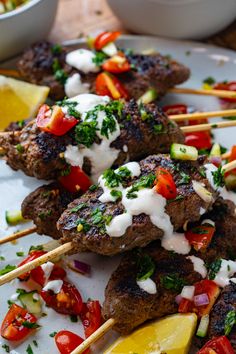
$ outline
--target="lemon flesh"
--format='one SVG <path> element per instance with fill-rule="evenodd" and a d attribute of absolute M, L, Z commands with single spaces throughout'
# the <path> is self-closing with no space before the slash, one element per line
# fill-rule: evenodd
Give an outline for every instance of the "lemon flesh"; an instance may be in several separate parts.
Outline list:
<path fill-rule="evenodd" d="M 108 349 L 103 354 L 153 354 L 159 354 L 163 353 L 168 354 L 186 354 L 189 352 L 189 348 L 191 344 L 191 340 L 195 332 L 197 321 L 197 315 L 192 313 L 190 314 L 178 314 L 172 315 L 151 323 L 135 331 L 130 335 L 125 337 L 121 337 Z"/>
<path fill-rule="evenodd" d="M 31 84 L 18 80 L 0 75 L 0 130 L 4 129 L 10 122 L 15 121 L 26 119 L 34 116 L 39 106 L 45 101 L 47 97 L 49 92 L 49 88 L 45 86 L 39 86 Z"/>

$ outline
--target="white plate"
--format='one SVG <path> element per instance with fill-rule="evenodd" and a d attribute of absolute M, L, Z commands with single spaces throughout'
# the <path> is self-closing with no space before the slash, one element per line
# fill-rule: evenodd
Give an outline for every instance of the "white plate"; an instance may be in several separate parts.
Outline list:
<path fill-rule="evenodd" d="M 192 74 L 190 80 L 184 85 L 199 88 L 206 77 L 212 76 L 218 81 L 236 79 L 236 53 L 231 51 L 199 43 L 173 41 L 152 37 L 130 36 L 123 36 L 119 41 L 122 47 L 131 48 L 138 52 L 143 50 L 152 48 L 164 54 L 168 54 L 190 67 Z M 10 234 L 16 230 L 31 226 L 27 224 L 15 227 L 7 227 L 5 220 L 5 210 L 20 209 L 22 199 L 37 187 L 43 184 L 43 182 L 26 176 L 22 173 L 13 171 L 1 159 L 0 164 L 0 237 Z M 69 279 L 76 284 L 81 293 L 84 300 L 88 298 L 99 299 L 102 303 L 104 296 L 104 288 L 112 272 L 118 264 L 119 257 L 111 258 L 88 254 L 72 256 L 77 259 L 83 260 L 92 265 L 92 272 L 91 277 L 81 276 L 67 269 Z M 81 323 L 72 323 L 68 317 L 56 313 L 46 307 L 44 311 L 49 315 L 39 320 L 42 327 L 34 337 L 30 337 L 27 342 L 10 347 L 21 354 L 26 353 L 26 348 L 30 343 L 35 354 L 58 354 L 54 343 L 54 339 L 49 336 L 50 333 L 64 329 L 72 330 L 83 337 L 83 329 Z M 45 237 L 34 234 L 19 240 L 16 245 L 3 245 L 0 249 L 0 255 L 5 257 L 7 261 L 0 261 L 0 269 L 7 264 L 16 264 L 22 259 L 16 256 L 16 252 L 23 250 L 27 253 L 29 246 L 43 243 L 51 238 Z M 211 97 L 180 95 L 168 95 L 164 102 L 182 102 L 202 110 L 215 110 L 220 108 L 218 99 Z M 8 310 L 7 300 L 15 293 L 17 288 L 25 286 L 16 280 L 10 284 L 4 285 L 1 289 L 0 318 L 0 323 Z M 218 130 L 214 132 L 217 141 L 228 148 L 235 143 L 236 128 Z M 94 347 L 94 353 L 101 353 L 117 335 L 111 332 Z M 79 46 L 84 42 L 75 40 L 68 43 Z M 38 348 L 33 347 L 33 339 L 37 340 Z M 0 354 L 5 351 L 0 347 Z M 1 345 L 5 343 L 1 338 Z"/>

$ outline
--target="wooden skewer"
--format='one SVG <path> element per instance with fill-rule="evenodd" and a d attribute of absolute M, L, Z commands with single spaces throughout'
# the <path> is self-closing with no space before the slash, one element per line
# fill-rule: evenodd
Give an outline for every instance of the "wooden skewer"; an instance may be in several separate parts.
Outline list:
<path fill-rule="evenodd" d="M 82 353 L 100 338 L 106 334 L 114 325 L 115 324 L 115 320 L 112 318 L 108 320 L 101 326 L 91 335 L 82 343 L 75 349 L 70 353 L 72 354 L 78 354 Z"/>
<path fill-rule="evenodd" d="M 236 109 L 231 109 L 233 110 L 212 111 L 208 112 L 200 112 L 185 114 L 173 115 L 169 115 L 169 117 L 171 120 L 178 121 L 187 120 L 202 119 L 218 117 L 225 117 L 236 116 Z"/>
<path fill-rule="evenodd" d="M 2 69 L 1 67 L 0 71 L 0 75 L 8 76 L 13 77 L 18 77 L 16 78 L 20 77 L 20 75 L 18 71 L 17 70 L 9 69 Z"/>
<path fill-rule="evenodd" d="M 23 230 L 15 233 L 9 236 L 3 237 L 5 238 L 0 239 L 0 245 L 5 244 L 5 243 L 13 241 L 25 236 L 33 233 L 37 231 L 37 227 L 35 225 L 34 227 Z"/>
<path fill-rule="evenodd" d="M 229 127 L 236 126 L 236 121 L 226 121 L 224 122 L 210 123 L 187 126 L 181 127 L 181 130 L 185 133 L 202 131 L 206 131 L 217 128 L 224 128 Z"/>
<path fill-rule="evenodd" d="M 176 87 L 169 89 L 168 92 L 180 94 L 187 94 L 202 95 L 206 95 L 218 97 L 223 98 L 236 98 L 236 92 L 234 91 L 220 90 L 208 89 L 210 90 L 200 89 L 183 88 L 179 88 Z"/>
<path fill-rule="evenodd" d="M 231 155 L 231 151 L 227 151 L 227 152 L 221 155 L 221 159 L 224 160 L 228 159 Z"/>
<path fill-rule="evenodd" d="M 0 277 L 0 285 L 2 285 L 14 279 L 23 274 L 28 272 L 41 265 L 61 255 L 66 253 L 72 249 L 73 248 L 72 243 L 73 242 L 68 242 L 47 253 L 36 259 L 19 267 L 8 273 Z"/>
<path fill-rule="evenodd" d="M 228 163 L 222 166 L 222 171 L 225 173 L 230 171 L 234 169 L 235 167 L 236 169 L 236 160 L 233 161 Z"/>

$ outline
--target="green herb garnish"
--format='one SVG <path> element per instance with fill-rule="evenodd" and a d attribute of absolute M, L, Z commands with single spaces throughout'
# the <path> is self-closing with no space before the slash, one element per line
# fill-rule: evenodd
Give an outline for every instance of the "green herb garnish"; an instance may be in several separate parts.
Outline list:
<path fill-rule="evenodd" d="M 57 332 L 55 331 L 49 334 L 49 336 L 53 338 L 54 337 L 56 336 Z"/>
<path fill-rule="evenodd" d="M 63 69 L 62 69 L 59 61 L 58 58 L 54 58 L 52 66 L 53 71 L 55 79 L 63 85 L 64 85 L 68 77 L 68 76 Z"/>
<path fill-rule="evenodd" d="M 23 321 L 22 323 L 23 327 L 30 329 L 36 329 L 40 327 L 37 323 L 33 323 L 28 321 Z"/>
<path fill-rule="evenodd" d="M 19 257 L 23 257 L 24 256 L 24 252 L 16 252 L 16 255 Z"/>
<path fill-rule="evenodd" d="M 90 230 L 91 226 L 91 225 L 86 222 L 85 219 L 81 218 L 77 220 L 76 223 L 78 225 L 82 224 L 81 225 L 83 226 L 83 230 L 86 232 L 88 232 Z"/>
<path fill-rule="evenodd" d="M 32 251 L 38 250 L 36 251 L 43 250 L 43 245 L 35 245 L 37 246 L 32 245 L 29 250 L 28 253 L 28 254 Z"/>
<path fill-rule="evenodd" d="M 216 171 L 212 172 L 211 172 L 213 177 L 214 185 L 217 187 L 223 187 L 225 185 L 224 174 L 224 170 L 223 172 L 221 165 Z"/>
<path fill-rule="evenodd" d="M 206 78 L 203 80 L 204 85 L 205 84 L 207 84 L 211 86 L 215 84 L 216 82 L 214 78 L 210 76 Z"/>
<path fill-rule="evenodd" d="M 105 60 L 106 60 L 107 56 L 106 54 L 100 51 L 96 51 L 94 54 L 96 55 L 94 56 L 96 57 L 92 58 L 92 62 L 95 63 L 96 66 L 101 66 Z"/>
<path fill-rule="evenodd" d="M 38 347 L 38 344 L 36 340 L 33 340 L 33 343 L 35 347 Z"/>
<path fill-rule="evenodd" d="M 52 210 L 48 210 L 44 212 L 40 212 L 38 215 L 38 217 L 42 220 L 44 220 L 48 217 L 52 215 Z"/>
<path fill-rule="evenodd" d="M 187 184 L 190 182 L 191 178 L 189 175 L 182 171 L 180 171 L 180 174 L 181 178 L 178 182 L 178 185 L 182 185 Z"/>
<path fill-rule="evenodd" d="M 177 275 L 179 274 L 168 274 L 160 277 L 161 285 L 165 288 L 169 290 L 171 290 L 179 292 L 182 290 L 183 286 L 184 286 L 187 284 L 185 280 L 182 278 Z"/>
<path fill-rule="evenodd" d="M 113 198 L 114 196 L 115 200 L 117 200 L 122 198 L 122 192 L 118 190 L 113 189 L 110 193 Z"/>
<path fill-rule="evenodd" d="M 70 318 L 71 322 L 75 323 L 78 322 L 78 316 L 76 315 L 70 315 Z"/>
<path fill-rule="evenodd" d="M 4 261 L 5 259 L 5 257 L 4 256 L 0 256 L 0 261 Z"/>
<path fill-rule="evenodd" d="M 28 345 L 27 349 L 26 350 L 27 354 L 34 354 L 33 350 L 32 349 L 31 345 Z"/>
<path fill-rule="evenodd" d="M 126 179 L 130 177 L 131 177 L 131 172 L 127 167 L 123 166 L 118 169 L 119 170 L 108 169 L 103 173 L 102 177 L 106 180 L 105 185 L 111 188 L 113 188 L 118 187 L 120 183 L 121 183 Z"/>
<path fill-rule="evenodd" d="M 210 280 L 214 280 L 216 276 L 216 275 L 220 270 L 222 262 L 222 260 L 221 259 L 217 259 L 209 265 L 208 270 L 208 277 Z"/>
<path fill-rule="evenodd" d="M 157 177 L 153 174 L 149 174 L 145 176 L 142 176 L 139 180 L 134 183 L 128 191 L 126 195 L 129 199 L 137 198 L 137 193 L 134 192 L 138 192 L 140 189 L 147 188 L 152 188 L 153 185 L 156 178 Z"/>
<path fill-rule="evenodd" d="M 17 144 L 16 146 L 16 150 L 21 154 L 24 152 L 24 148 L 21 144 Z"/>
<path fill-rule="evenodd" d="M 89 187 L 90 192 L 91 191 L 94 191 L 98 189 L 98 185 L 96 184 L 92 185 Z"/>
<path fill-rule="evenodd" d="M 0 276 L 4 275 L 12 271 L 17 268 L 16 266 L 12 265 L 8 265 L 10 264 L 6 265 L 3 269 L 0 270 Z"/>
<path fill-rule="evenodd" d="M 6 353 L 10 353 L 10 348 L 7 344 L 3 344 L 2 346 L 3 350 L 4 348 Z"/>
<path fill-rule="evenodd" d="M 226 316 L 225 321 L 224 329 L 224 333 L 227 337 L 229 335 L 232 329 L 236 322 L 236 311 L 232 310 L 233 311 L 229 311 Z"/>
<path fill-rule="evenodd" d="M 78 144 L 82 144 L 86 146 L 88 149 L 95 141 L 96 137 L 97 125 L 97 121 L 83 121 L 76 125 L 75 130 L 75 139 Z"/>
<path fill-rule="evenodd" d="M 62 46 L 58 44 L 54 44 L 51 48 L 51 52 L 56 55 L 56 54 L 60 54 L 62 51 Z"/>
<path fill-rule="evenodd" d="M 89 205 L 86 203 L 81 203 L 79 204 L 75 207 L 70 210 L 70 213 L 73 213 L 78 211 L 87 207 Z"/>
<path fill-rule="evenodd" d="M 155 270 L 155 264 L 152 259 L 148 254 L 144 253 L 141 252 L 143 251 L 139 251 L 137 257 L 137 266 L 138 270 L 136 280 L 139 281 L 145 280 L 151 277 L 153 274 Z"/>

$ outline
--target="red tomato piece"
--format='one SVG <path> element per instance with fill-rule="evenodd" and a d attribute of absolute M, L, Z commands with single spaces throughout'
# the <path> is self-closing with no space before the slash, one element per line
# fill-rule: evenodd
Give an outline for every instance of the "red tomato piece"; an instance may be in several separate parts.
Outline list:
<path fill-rule="evenodd" d="M 60 352 L 60 354 L 69 354 L 75 349 L 84 341 L 81 337 L 74 333 L 66 330 L 61 330 L 63 331 L 58 332 L 55 337 L 55 341 L 58 349 Z M 89 353 L 89 349 L 87 349 L 87 350 L 83 352 L 83 354 L 87 354 Z"/>
<path fill-rule="evenodd" d="M 47 252 L 39 250 L 34 250 L 29 253 L 29 255 L 17 266 L 19 267 L 32 261 L 47 253 Z M 24 281 L 28 280 L 29 276 L 30 276 L 31 272 L 28 272 L 23 274 L 18 277 L 19 280 Z M 38 268 L 37 266 L 36 270 Z"/>
<path fill-rule="evenodd" d="M 99 51 L 100 50 L 109 43 L 112 42 L 114 42 L 121 34 L 121 32 L 117 31 L 113 32 L 103 32 L 97 36 L 94 42 L 94 48 Z"/>
<path fill-rule="evenodd" d="M 162 107 L 162 110 L 168 115 L 174 115 L 183 114 L 187 114 L 187 109 L 188 109 L 187 105 L 183 104 L 176 104 L 172 105 L 167 105 Z"/>
<path fill-rule="evenodd" d="M 79 292 L 75 286 L 63 280 L 63 284 L 61 289 L 59 293 L 55 294 L 52 290 L 47 290 L 49 291 L 42 290 L 41 293 L 40 293 L 43 299 L 49 307 L 53 308 L 56 312 L 64 314 L 73 315 L 79 315 L 81 312 L 83 304 L 81 296 Z"/>
<path fill-rule="evenodd" d="M 180 303 L 178 308 L 178 312 L 183 313 L 193 312 L 192 311 L 193 306 L 192 301 L 191 301 L 187 299 L 183 298 Z"/>
<path fill-rule="evenodd" d="M 32 279 L 37 283 L 43 287 L 44 286 L 46 281 L 45 276 L 45 274 L 41 266 L 39 266 L 32 270 L 30 274 Z M 53 268 L 48 280 L 64 279 L 66 275 L 66 271 L 61 267 L 55 264 L 54 264 Z"/>
<path fill-rule="evenodd" d="M 101 325 L 101 307 L 99 303 L 99 301 L 87 301 L 89 302 L 83 304 L 82 313 L 81 311 L 80 317 L 83 324 L 86 338 L 88 337 L 98 329 Z"/>
<path fill-rule="evenodd" d="M 201 225 L 185 232 L 185 237 L 194 248 L 197 251 L 206 249 L 210 243 L 215 232 L 215 227 L 206 225 Z"/>
<path fill-rule="evenodd" d="M 127 59 L 123 53 L 118 53 L 118 54 L 111 58 L 105 61 L 105 62 L 102 66 L 103 70 L 114 74 L 117 74 L 129 71 L 131 68 L 130 64 Z"/>
<path fill-rule="evenodd" d="M 235 352 L 230 342 L 226 336 L 219 336 L 221 337 L 216 337 L 207 342 L 203 347 L 197 354 L 235 354 Z"/>
<path fill-rule="evenodd" d="M 185 144 L 187 145 L 196 147 L 198 149 L 210 149 L 212 145 L 210 133 L 208 132 L 195 132 L 193 133 L 186 133 L 185 136 Z"/>
<path fill-rule="evenodd" d="M 52 108 L 49 107 L 49 106 L 45 104 L 40 107 L 36 119 L 36 123 L 37 125 L 42 131 L 50 133 L 57 136 L 61 136 L 68 132 L 68 131 L 78 123 L 78 121 L 75 117 L 67 115 L 63 112 L 62 108 L 58 106 L 52 106 Z"/>
<path fill-rule="evenodd" d="M 218 90 L 235 91 L 235 95 L 236 95 L 236 82 L 232 81 L 233 82 L 221 83 L 217 83 L 213 88 L 217 90 Z M 223 101 L 228 102 L 236 102 L 236 97 L 231 97 L 233 98 L 221 98 Z"/>
<path fill-rule="evenodd" d="M 123 98 L 127 100 L 129 97 L 128 93 L 125 88 L 117 78 L 109 74 L 110 73 L 103 72 L 98 75 L 95 82 L 96 94 L 104 96 L 105 94 L 113 99 L 118 99 Z"/>
<path fill-rule="evenodd" d="M 155 189 L 157 193 L 161 194 L 164 198 L 169 199 L 175 199 L 177 195 L 177 192 L 176 185 L 172 176 L 170 172 L 167 170 L 161 167 L 158 167 L 156 171 Z"/>
<path fill-rule="evenodd" d="M 37 318 L 33 315 L 28 312 L 23 308 L 15 304 L 13 304 L 6 315 L 1 326 L 1 336 L 6 339 L 10 341 L 18 341 L 23 339 L 29 334 L 33 331 L 33 328 L 29 328 L 25 326 L 24 325 L 25 322 L 33 324 L 37 322 Z"/>
<path fill-rule="evenodd" d="M 79 166 L 71 166 L 70 168 L 70 172 L 69 174 L 65 176 L 61 176 L 59 180 L 60 182 L 63 186 L 65 188 L 69 191 L 73 193 L 74 192 L 78 192 L 80 189 L 82 192 L 86 192 L 91 185 L 92 184 L 89 178 Z"/>

